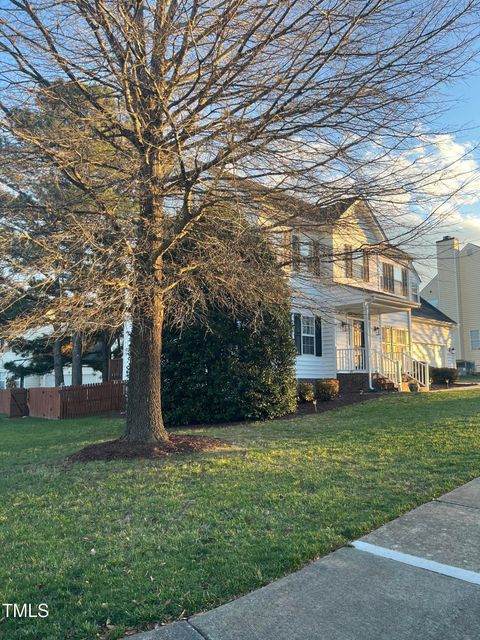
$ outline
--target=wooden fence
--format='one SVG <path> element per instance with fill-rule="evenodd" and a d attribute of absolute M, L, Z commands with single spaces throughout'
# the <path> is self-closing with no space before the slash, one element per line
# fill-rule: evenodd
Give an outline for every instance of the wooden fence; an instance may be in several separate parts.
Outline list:
<path fill-rule="evenodd" d="M 54 388 L 32 388 L 28 390 L 28 403 L 30 411 L 30 416 L 54 419 L 63 418 L 73 418 L 109 412 L 117 412 L 125 409 L 125 383 L 117 382 L 104 383 Z"/>
<path fill-rule="evenodd" d="M 27 390 L 22 388 L 14 388 L 12 389 L 6 389 L 0 390 L 0 413 L 5 414 L 9 417 L 18 417 L 28 415 L 27 394 Z"/>
<path fill-rule="evenodd" d="M 28 391 L 28 398 L 29 412 L 31 417 L 56 418 L 60 418 L 60 388 L 47 387 L 45 388 L 30 388 Z"/>
<path fill-rule="evenodd" d="M 108 379 L 110 382 L 115 381 L 122 381 L 123 377 L 123 358 L 113 358 L 108 361 Z"/>

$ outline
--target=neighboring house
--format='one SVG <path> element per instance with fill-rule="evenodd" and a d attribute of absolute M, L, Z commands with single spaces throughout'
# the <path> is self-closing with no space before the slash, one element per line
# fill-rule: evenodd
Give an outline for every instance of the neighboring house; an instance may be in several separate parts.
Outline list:
<path fill-rule="evenodd" d="M 15 361 L 18 363 L 27 364 L 30 358 L 23 358 L 17 354 L 9 350 L 8 345 L 4 345 L 0 350 L 0 389 L 4 389 L 6 385 L 7 379 L 11 378 L 12 374 L 4 368 L 4 363 Z M 24 388 L 41 387 L 54 387 L 55 385 L 53 372 L 42 375 L 29 375 L 24 378 Z M 82 368 L 82 380 L 83 384 L 97 383 L 102 381 L 102 373 L 84 365 Z M 65 386 L 71 385 L 72 377 L 72 367 L 69 365 L 63 367 L 64 375 L 64 382 Z M 21 386 L 18 377 L 15 381 L 17 386 Z"/>
<path fill-rule="evenodd" d="M 419 296 L 419 277 L 413 265 L 413 257 L 390 244 L 368 204 L 358 200 L 345 202 L 345 207 L 339 207 L 330 232 L 315 237 L 314 232 L 292 233 L 293 267 L 291 271 L 292 286 L 294 290 L 293 313 L 294 334 L 297 351 L 296 374 L 298 379 L 311 381 L 323 378 L 339 378 L 345 389 L 388 384 L 400 388 L 415 380 L 423 388 L 429 387 L 429 366 L 454 366 L 453 342 L 454 320 L 437 312 Z"/>
<path fill-rule="evenodd" d="M 480 246 L 468 242 L 461 250 L 458 239 L 450 236 L 446 236 L 436 243 L 437 251 L 437 274 L 422 290 L 422 296 L 442 312 L 457 322 L 457 326 L 454 332 L 454 340 L 455 354 L 458 365 L 465 370 L 480 370 Z"/>

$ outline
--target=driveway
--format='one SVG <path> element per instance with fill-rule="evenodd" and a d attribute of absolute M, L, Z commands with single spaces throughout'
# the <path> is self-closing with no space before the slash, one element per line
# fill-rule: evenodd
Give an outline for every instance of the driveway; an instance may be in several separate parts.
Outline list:
<path fill-rule="evenodd" d="M 478 640 L 480 636 L 480 477 L 465 485 L 396 519 L 353 543 L 351 547 L 344 547 L 294 573 L 267 586 L 213 610 L 150 632 L 134 636 L 135 640 Z"/>

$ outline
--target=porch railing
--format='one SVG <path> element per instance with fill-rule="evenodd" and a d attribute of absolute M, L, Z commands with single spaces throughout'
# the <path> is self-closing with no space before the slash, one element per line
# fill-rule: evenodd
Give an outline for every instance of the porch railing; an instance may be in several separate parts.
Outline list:
<path fill-rule="evenodd" d="M 430 383 L 429 376 L 429 364 L 412 358 L 409 354 L 402 352 L 401 354 L 402 372 L 407 375 L 407 376 L 421 385 L 428 388 Z"/>
<path fill-rule="evenodd" d="M 400 388 L 404 375 L 427 389 L 429 386 L 429 364 L 416 360 L 408 354 L 404 352 L 387 353 L 372 349 L 369 354 L 370 358 L 370 372 L 377 373 L 391 381 Z M 346 373 L 353 372 L 367 372 L 367 361 L 365 348 L 361 347 L 356 348 L 342 349 L 337 349 L 337 371 Z"/>
<path fill-rule="evenodd" d="M 377 373 L 390 380 L 399 387 L 401 385 L 402 379 L 401 362 L 397 360 L 389 355 L 373 349 L 370 353 L 370 360 L 371 358 L 370 367 L 372 372 Z"/>
<path fill-rule="evenodd" d="M 351 372 L 366 371 L 366 365 L 365 348 L 361 347 L 356 347 L 358 348 L 337 349 L 337 370 L 340 372 Z"/>

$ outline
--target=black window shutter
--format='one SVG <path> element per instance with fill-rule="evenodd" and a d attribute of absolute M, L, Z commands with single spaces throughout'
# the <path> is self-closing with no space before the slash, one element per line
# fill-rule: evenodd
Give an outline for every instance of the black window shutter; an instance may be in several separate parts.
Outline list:
<path fill-rule="evenodd" d="M 300 250 L 300 241 L 297 235 L 292 235 L 292 266 L 294 270 L 299 270 L 301 261 Z"/>
<path fill-rule="evenodd" d="M 314 275 L 320 275 L 320 242 L 317 240 L 312 240 L 312 266 L 311 270 Z"/>
<path fill-rule="evenodd" d="M 408 296 L 408 273 L 406 268 L 402 268 L 402 292 L 404 296 Z"/>
<path fill-rule="evenodd" d="M 322 325 L 320 317 L 316 317 L 315 320 L 315 355 L 319 357 L 322 356 Z"/>
<path fill-rule="evenodd" d="M 301 315 L 296 313 L 294 315 L 294 337 L 297 354 L 301 355 L 302 352 L 301 347 Z"/>
<path fill-rule="evenodd" d="M 348 277 L 352 277 L 353 275 L 353 256 L 352 245 L 346 245 L 344 246 L 345 256 L 345 276 Z"/>
<path fill-rule="evenodd" d="M 365 250 L 363 253 L 363 279 L 365 282 L 369 282 L 370 278 L 369 261 L 369 255 Z"/>

